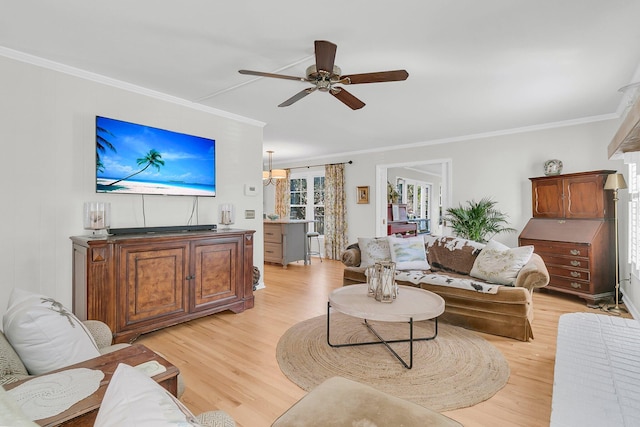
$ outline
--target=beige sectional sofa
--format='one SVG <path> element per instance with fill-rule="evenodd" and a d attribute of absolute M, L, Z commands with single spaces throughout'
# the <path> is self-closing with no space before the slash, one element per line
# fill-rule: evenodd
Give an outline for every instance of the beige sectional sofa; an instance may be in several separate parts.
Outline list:
<path fill-rule="evenodd" d="M 531 325 L 533 318 L 532 293 L 534 289 L 546 286 L 549 282 L 549 275 L 546 267 L 540 256 L 532 252 L 527 263 L 514 272 L 515 278 L 511 285 L 496 285 L 470 275 L 473 269 L 477 274 L 478 268 L 476 260 L 486 245 L 455 237 L 437 237 L 424 235 L 426 256 L 430 269 L 421 271 L 397 271 L 396 281 L 400 285 L 416 286 L 433 292 L 444 298 L 446 305 L 445 312 L 440 318 L 446 322 L 476 331 L 527 341 L 534 337 Z M 345 265 L 342 285 L 347 285 L 366 282 L 365 266 L 361 264 L 362 254 L 358 243 L 349 246 L 342 255 L 342 261 Z M 366 257 L 369 263 L 371 257 Z"/>

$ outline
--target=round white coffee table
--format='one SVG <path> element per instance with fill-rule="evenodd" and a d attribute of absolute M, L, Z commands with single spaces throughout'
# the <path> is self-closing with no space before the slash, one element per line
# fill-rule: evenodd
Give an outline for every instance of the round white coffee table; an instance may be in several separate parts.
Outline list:
<path fill-rule="evenodd" d="M 437 335 L 437 317 L 443 313 L 445 308 L 445 302 L 440 296 L 432 292 L 415 287 L 407 286 L 399 286 L 397 298 L 391 303 L 380 302 L 367 295 L 367 284 L 349 285 L 335 290 L 330 294 L 327 309 L 327 343 L 332 347 L 339 347 L 384 344 L 391 352 L 406 368 L 411 369 L 413 364 L 413 342 L 418 341 L 434 340 Z M 330 320 L 331 308 L 347 315 L 363 319 L 366 327 L 377 337 L 379 341 L 335 344 L 330 342 Z M 382 338 L 372 327 L 368 320 L 387 322 L 409 322 L 409 338 L 391 340 Z M 413 335 L 413 321 L 420 321 L 434 319 L 435 329 L 433 336 L 416 338 Z M 389 343 L 408 342 L 410 347 L 410 363 L 405 362 L 389 345 Z"/>

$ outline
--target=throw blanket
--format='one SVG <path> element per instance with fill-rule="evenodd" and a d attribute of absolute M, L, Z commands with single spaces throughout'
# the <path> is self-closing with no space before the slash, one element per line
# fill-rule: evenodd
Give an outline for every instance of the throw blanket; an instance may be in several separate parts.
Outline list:
<path fill-rule="evenodd" d="M 421 271 L 396 271 L 396 280 L 401 281 L 409 282 L 417 285 L 423 283 L 434 285 L 453 287 L 463 289 L 475 291 L 480 293 L 495 294 L 498 292 L 500 285 L 490 284 L 472 279 L 460 278 L 456 278 L 449 276 L 436 273 Z"/>

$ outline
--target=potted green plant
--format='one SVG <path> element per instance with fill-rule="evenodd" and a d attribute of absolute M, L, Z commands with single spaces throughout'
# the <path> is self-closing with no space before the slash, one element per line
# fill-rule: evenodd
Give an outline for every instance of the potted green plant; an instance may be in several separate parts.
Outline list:
<path fill-rule="evenodd" d="M 459 205 L 459 207 L 448 208 L 444 219 L 457 236 L 482 243 L 486 243 L 491 238 L 497 234 L 503 232 L 516 232 L 514 228 L 507 227 L 508 223 L 508 216 L 495 208 L 496 202 L 488 198 L 484 198 L 478 202 L 474 200 L 468 201 L 466 206 Z"/>

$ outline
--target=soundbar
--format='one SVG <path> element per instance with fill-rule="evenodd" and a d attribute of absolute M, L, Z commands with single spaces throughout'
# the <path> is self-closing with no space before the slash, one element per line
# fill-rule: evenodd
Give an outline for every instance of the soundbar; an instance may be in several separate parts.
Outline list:
<path fill-rule="evenodd" d="M 181 232 L 204 231 L 210 230 L 217 231 L 217 225 L 213 224 L 209 225 L 192 225 L 170 226 L 148 227 L 120 228 L 111 228 L 107 230 L 108 234 L 113 235 L 139 234 L 156 233 L 172 233 Z"/>

